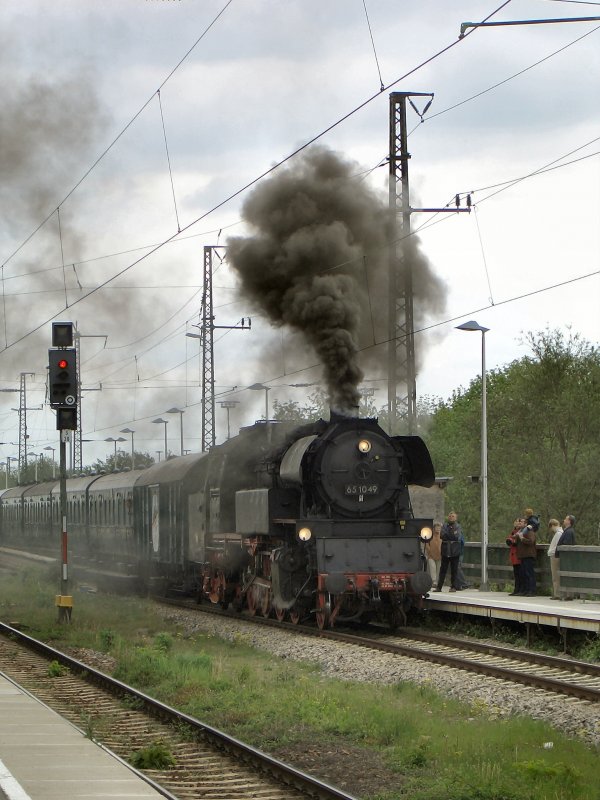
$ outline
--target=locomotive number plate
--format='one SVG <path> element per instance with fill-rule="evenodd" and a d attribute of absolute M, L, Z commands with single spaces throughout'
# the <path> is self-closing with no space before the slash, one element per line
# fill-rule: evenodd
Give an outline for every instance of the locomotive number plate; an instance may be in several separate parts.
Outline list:
<path fill-rule="evenodd" d="M 346 484 L 344 490 L 346 495 L 374 495 L 378 494 L 379 488 L 377 484 Z"/>

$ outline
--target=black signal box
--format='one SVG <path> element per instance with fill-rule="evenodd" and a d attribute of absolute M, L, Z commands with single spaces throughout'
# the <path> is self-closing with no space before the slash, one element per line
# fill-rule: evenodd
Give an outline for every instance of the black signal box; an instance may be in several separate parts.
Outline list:
<path fill-rule="evenodd" d="M 49 397 L 51 408 L 76 408 L 78 395 L 76 361 L 76 348 L 62 348 L 56 350 L 49 350 Z"/>
<path fill-rule="evenodd" d="M 77 430 L 77 408 L 57 408 L 57 417 L 56 430 Z"/>
<path fill-rule="evenodd" d="M 73 347 L 73 322 L 57 322 L 52 324 L 52 347 Z"/>

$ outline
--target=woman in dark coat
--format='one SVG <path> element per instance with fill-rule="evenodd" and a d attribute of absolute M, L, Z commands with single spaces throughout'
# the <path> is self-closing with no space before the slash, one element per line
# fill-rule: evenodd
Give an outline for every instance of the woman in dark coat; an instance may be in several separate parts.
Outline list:
<path fill-rule="evenodd" d="M 513 528 L 506 540 L 506 544 L 509 546 L 509 559 L 513 567 L 514 579 L 514 589 L 510 596 L 521 596 L 524 592 L 524 587 L 521 566 L 521 562 L 517 554 L 518 533 L 525 527 L 525 518 L 519 518 L 514 521 Z"/>

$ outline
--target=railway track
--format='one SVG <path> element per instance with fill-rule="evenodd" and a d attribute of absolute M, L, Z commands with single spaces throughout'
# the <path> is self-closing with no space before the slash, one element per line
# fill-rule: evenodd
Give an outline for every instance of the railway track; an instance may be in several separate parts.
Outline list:
<path fill-rule="evenodd" d="M 484 643 L 444 635 L 415 632 L 411 629 L 401 629 L 396 634 L 384 633 L 377 631 L 365 635 L 341 630 L 319 630 L 315 627 L 277 622 L 269 618 L 242 616 L 210 608 L 169 599 L 168 604 L 191 609 L 195 608 L 200 613 L 225 613 L 229 616 L 256 624 L 271 626 L 300 634 L 434 663 L 533 687 L 540 690 L 560 694 L 594 703 L 600 701 L 600 665 Z"/>
<path fill-rule="evenodd" d="M 169 799 L 184 800 L 201 797 L 211 800 L 239 800 L 252 797 L 261 800 L 352 800 L 351 796 L 311 777 L 113 679 L 101 672 L 31 638 L 7 625 L 0 623 L 0 670 L 85 732 L 90 737 L 127 761 L 131 754 L 159 744 L 174 756 L 175 765 L 168 769 L 146 769 L 142 771 Z M 58 670 L 53 662 L 62 666 Z"/>
<path fill-rule="evenodd" d="M 417 633 L 408 630 L 396 635 L 375 636 L 372 641 L 378 649 L 494 677 L 514 683 L 518 683 L 546 691 L 593 702 L 600 702 L 600 666 L 575 660 L 477 642 L 468 641 L 449 636 Z"/>

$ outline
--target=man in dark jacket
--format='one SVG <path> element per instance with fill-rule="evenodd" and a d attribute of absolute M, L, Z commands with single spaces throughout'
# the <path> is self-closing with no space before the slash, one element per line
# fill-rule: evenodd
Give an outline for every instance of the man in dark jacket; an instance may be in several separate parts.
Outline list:
<path fill-rule="evenodd" d="M 558 548 L 564 545 L 575 545 L 576 541 L 574 528 L 576 519 L 572 514 L 567 514 L 563 522 L 563 532 L 557 544 L 555 555 L 556 558 L 560 558 L 560 554 Z M 568 600 L 573 600 L 573 594 L 563 594 L 561 599 Z"/>
<path fill-rule="evenodd" d="M 462 533 L 462 529 L 457 520 L 457 515 L 454 511 L 449 513 L 447 522 L 442 527 L 440 537 L 442 542 L 441 549 L 442 558 L 437 587 L 433 590 L 439 593 L 442 589 L 448 568 L 450 565 L 451 573 L 451 592 L 459 591 L 461 587 L 458 581 L 458 570 L 461 546 L 460 543 Z"/>
<path fill-rule="evenodd" d="M 565 517 L 563 524 L 563 533 L 557 545 L 557 547 L 564 545 L 575 545 L 575 533 L 574 529 L 576 518 L 570 514 Z"/>

